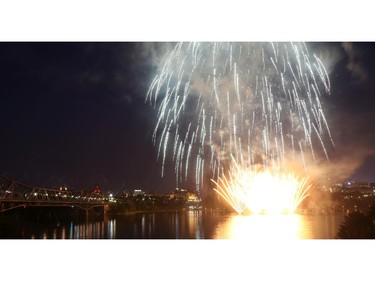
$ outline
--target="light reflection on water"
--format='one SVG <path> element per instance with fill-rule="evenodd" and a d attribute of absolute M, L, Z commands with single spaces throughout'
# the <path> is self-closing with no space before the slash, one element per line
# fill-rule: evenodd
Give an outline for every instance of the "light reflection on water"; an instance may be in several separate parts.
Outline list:
<path fill-rule="evenodd" d="M 275 214 L 271 215 L 258 215 L 242 216 L 236 215 L 226 218 L 228 219 L 217 226 L 213 239 L 243 239 L 266 240 L 273 240 L 278 239 L 282 240 L 301 239 L 331 239 L 336 238 L 337 232 L 340 224 L 344 218 L 343 214 L 321 214 L 311 215 L 289 214 Z"/>
<path fill-rule="evenodd" d="M 286 215 L 280 214 L 274 214 L 270 215 L 254 215 L 244 216 L 236 215 L 228 218 L 228 220 L 218 226 L 216 230 L 214 238 L 217 239 L 243 239 L 266 240 L 283 239 L 281 240 L 294 239 L 309 239 L 314 238 L 314 235 L 306 220 L 303 216 L 295 214 L 290 214 Z"/>
<path fill-rule="evenodd" d="M 335 238 L 340 224 L 344 218 L 344 214 L 326 214 L 304 215 L 293 214 L 285 215 L 252 215 L 242 216 L 217 212 L 195 211 L 182 211 L 176 212 L 141 213 L 123 216 L 111 219 L 106 218 L 102 221 L 90 222 L 79 224 L 72 222 L 66 225 L 58 225 L 44 230 L 32 229 L 26 229 L 25 238 L 38 239 L 229 239 L 272 240 L 278 239 L 282 240 L 299 239 L 330 239 Z"/>

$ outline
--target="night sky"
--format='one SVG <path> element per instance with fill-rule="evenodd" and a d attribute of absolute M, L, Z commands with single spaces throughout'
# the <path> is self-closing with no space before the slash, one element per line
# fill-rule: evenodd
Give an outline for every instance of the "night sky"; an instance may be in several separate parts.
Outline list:
<path fill-rule="evenodd" d="M 157 70 L 159 60 L 170 43 L 134 42 L 52 42 L 0 42 L 0 95 L 1 99 L 0 122 L 1 133 L 0 144 L 0 174 L 20 182 L 34 186 L 57 187 L 64 185 L 74 189 L 91 188 L 98 183 L 103 189 L 115 191 L 138 188 L 149 191 L 170 192 L 175 186 L 173 172 L 162 178 L 151 136 L 155 125 L 156 112 L 144 101 L 147 90 Z M 331 171 L 336 178 L 375 182 L 375 65 L 375 43 L 314 42 L 310 45 L 322 60 L 329 72 L 332 87 L 330 96 L 323 100 L 324 109 L 336 146 L 335 151 L 330 151 L 331 161 L 327 171 Z"/>
<path fill-rule="evenodd" d="M 143 101 L 154 70 L 151 64 L 147 63 L 142 45 L 134 43 L 44 43 L 0 43 L 1 103 L 0 121 L 3 133 L 0 142 L 2 159 L 0 166 L 1 174 L 27 184 L 52 187 L 66 185 L 72 188 L 87 188 L 98 184 L 105 189 L 134 188 L 167 190 L 160 178 L 153 147 L 151 143 L 151 134 L 153 125 L 153 112 Z"/>

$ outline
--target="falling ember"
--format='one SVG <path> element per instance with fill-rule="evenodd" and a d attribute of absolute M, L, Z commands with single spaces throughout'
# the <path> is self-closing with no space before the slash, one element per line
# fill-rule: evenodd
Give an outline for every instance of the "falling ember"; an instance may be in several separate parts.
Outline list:
<path fill-rule="evenodd" d="M 300 179 L 292 174 L 273 172 L 269 169 L 265 168 L 254 168 L 244 169 L 236 165 L 229 173 L 228 178 L 224 175 L 216 181 L 212 180 L 216 186 L 215 190 L 238 214 L 242 214 L 246 208 L 252 213 L 293 213 L 304 199 L 308 196 L 308 190 L 312 187 L 307 182 L 307 178 Z"/>

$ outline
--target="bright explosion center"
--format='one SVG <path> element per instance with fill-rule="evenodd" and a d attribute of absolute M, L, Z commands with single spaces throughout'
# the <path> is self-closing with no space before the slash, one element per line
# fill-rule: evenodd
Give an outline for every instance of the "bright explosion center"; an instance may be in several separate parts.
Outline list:
<path fill-rule="evenodd" d="M 307 184 L 307 177 L 300 179 L 291 173 L 288 174 L 284 173 L 273 172 L 268 169 L 258 169 L 252 168 L 244 169 L 236 166 L 236 169 L 230 171 L 228 176 L 219 177 L 217 181 L 211 180 L 216 186 L 215 190 L 238 214 L 242 214 L 247 209 L 252 213 L 293 213 L 304 199 L 308 196 L 308 191 L 312 186 Z"/>

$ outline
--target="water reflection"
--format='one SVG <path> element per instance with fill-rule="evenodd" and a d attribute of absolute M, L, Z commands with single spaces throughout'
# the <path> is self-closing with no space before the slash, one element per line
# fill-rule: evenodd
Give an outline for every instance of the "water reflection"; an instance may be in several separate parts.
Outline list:
<path fill-rule="evenodd" d="M 313 235 L 306 228 L 306 222 L 301 216 L 293 214 L 285 215 L 259 215 L 243 216 L 237 215 L 229 217 L 227 221 L 219 225 L 213 238 L 218 239 L 244 239 L 267 240 L 280 239 L 284 240 L 291 239 L 312 238 Z"/>
<path fill-rule="evenodd" d="M 214 239 L 236 239 L 259 240 L 273 240 L 278 239 L 282 240 L 301 239 L 328 239 L 335 238 L 339 224 L 341 221 L 340 216 L 328 215 L 310 215 L 312 216 L 295 214 L 276 214 L 272 215 L 256 215 L 244 216 L 238 215 L 230 216 L 217 226 L 216 230 L 213 236 Z"/>
<path fill-rule="evenodd" d="M 117 230 L 119 234 L 118 234 L 117 238 L 156 239 L 187 239 L 192 238 L 199 239 L 204 238 L 203 232 L 202 213 L 197 211 L 184 211 L 180 212 L 166 212 L 152 213 L 138 214 L 131 216 L 127 216 L 119 218 L 117 220 L 119 226 Z M 130 234 L 129 227 L 132 229 Z"/>
<path fill-rule="evenodd" d="M 110 220 L 110 221 L 88 222 L 87 222 L 83 224 L 75 225 L 71 222 L 69 231 L 70 233 L 69 237 L 72 239 L 95 239 L 106 238 L 111 239 L 116 238 L 115 231 L 117 230 L 115 229 L 116 221 L 114 220 Z M 107 225 L 107 233 L 105 233 L 105 225 Z"/>
<path fill-rule="evenodd" d="M 20 233 L 21 238 L 42 239 L 232 239 L 271 240 L 278 239 L 282 240 L 295 239 L 334 239 L 340 224 L 343 220 L 345 214 L 283 215 L 255 215 L 243 216 L 218 212 L 209 212 L 197 210 L 190 211 L 172 212 L 142 213 L 123 216 L 111 219 L 107 218 L 101 221 L 81 223 L 77 224 L 73 221 L 68 224 L 45 227 L 30 228 L 26 225 L 21 228 Z"/>

